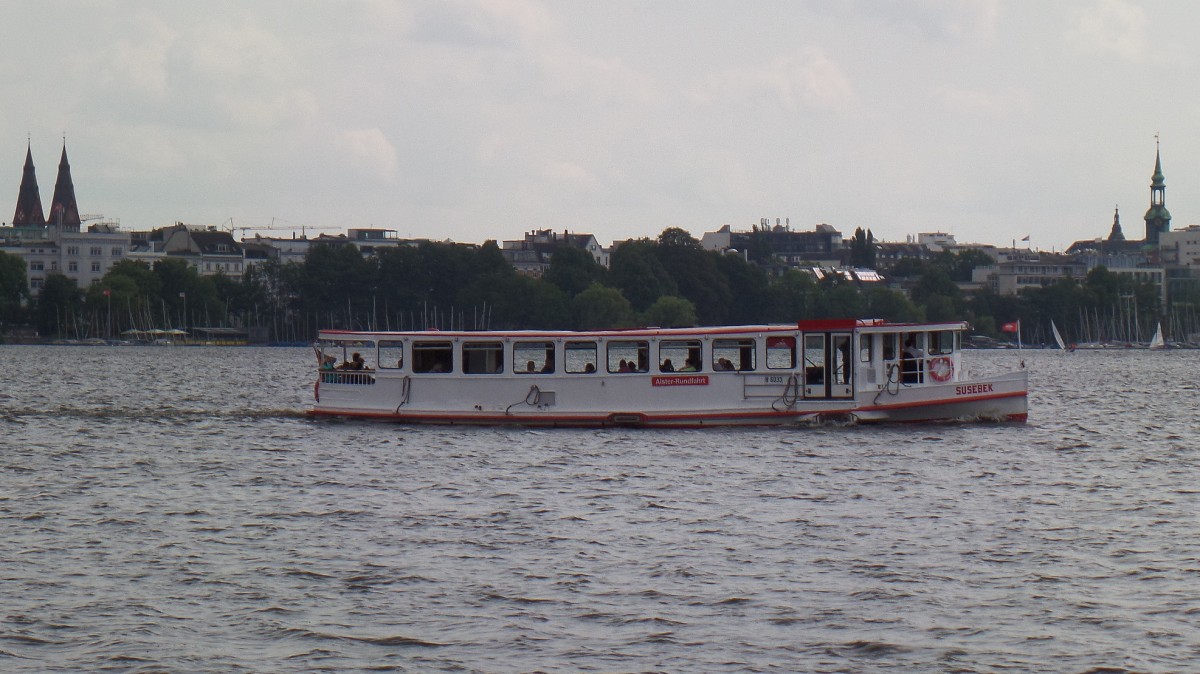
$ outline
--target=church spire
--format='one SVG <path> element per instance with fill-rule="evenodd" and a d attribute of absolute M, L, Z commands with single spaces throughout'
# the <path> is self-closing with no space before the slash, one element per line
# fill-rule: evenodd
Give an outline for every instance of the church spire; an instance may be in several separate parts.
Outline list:
<path fill-rule="evenodd" d="M 15 227 L 44 226 L 46 222 L 43 212 L 31 151 L 31 147 L 27 145 L 27 155 L 24 166 L 22 180 L 20 185 L 18 198 L 12 224 Z"/>
<path fill-rule="evenodd" d="M 1119 206 L 1114 208 L 1114 218 L 1112 228 L 1107 240 L 1109 242 L 1124 242 L 1125 238 L 1119 220 Z"/>
<path fill-rule="evenodd" d="M 1170 230 L 1170 214 L 1165 205 L 1165 180 L 1162 171 L 1158 137 L 1156 133 L 1156 155 L 1155 170 L 1152 177 L 1151 190 L 1151 204 L 1144 218 L 1146 225 L 1145 243 L 1157 246 L 1160 234 Z"/>
<path fill-rule="evenodd" d="M 70 170 L 70 166 L 67 159 L 65 138 L 47 224 L 57 225 L 61 227 L 63 231 L 79 231 L 81 222 Z"/>

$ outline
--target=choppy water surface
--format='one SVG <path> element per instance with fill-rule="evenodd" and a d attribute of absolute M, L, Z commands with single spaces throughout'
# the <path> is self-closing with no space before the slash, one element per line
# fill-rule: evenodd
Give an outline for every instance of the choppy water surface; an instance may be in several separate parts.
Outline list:
<path fill-rule="evenodd" d="M 1034 388 L 1028 425 L 672 431 L 557 431 L 433 429 L 309 420 L 301 414 L 311 392 L 311 352 L 289 349 L 0 347 L 0 524 L 0 671 L 450 671 L 1175 672 L 1193 669 L 1200 656 L 1200 524 L 1197 515 L 1198 352 L 968 353 L 990 371 L 1026 359 Z"/>

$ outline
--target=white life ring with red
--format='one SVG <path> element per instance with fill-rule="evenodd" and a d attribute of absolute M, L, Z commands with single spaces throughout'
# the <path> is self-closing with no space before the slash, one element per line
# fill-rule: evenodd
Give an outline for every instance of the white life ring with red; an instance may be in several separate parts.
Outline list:
<path fill-rule="evenodd" d="M 930 377 L 938 382 L 945 382 L 952 379 L 954 372 L 954 368 L 952 360 L 948 357 L 943 356 L 932 359 L 929 364 L 929 369 Z"/>

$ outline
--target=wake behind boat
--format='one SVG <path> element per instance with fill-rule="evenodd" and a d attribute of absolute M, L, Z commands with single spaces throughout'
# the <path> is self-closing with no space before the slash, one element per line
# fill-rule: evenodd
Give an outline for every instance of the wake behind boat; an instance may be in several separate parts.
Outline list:
<path fill-rule="evenodd" d="M 319 364 L 310 415 L 368 418 L 410 423 L 592 427 L 615 426 L 681 427 L 801 424 L 831 419 L 858 422 L 900 422 L 974 420 L 1024 421 L 1027 416 L 1027 377 L 1024 370 L 982 378 L 965 377 L 961 342 L 967 323 L 895 324 L 879 320 L 819 320 L 787 325 L 588 331 L 387 332 L 323 330 L 315 347 Z"/>

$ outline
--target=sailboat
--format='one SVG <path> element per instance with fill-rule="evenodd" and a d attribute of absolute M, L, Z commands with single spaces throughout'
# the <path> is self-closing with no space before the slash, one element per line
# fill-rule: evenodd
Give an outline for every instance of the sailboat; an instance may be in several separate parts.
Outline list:
<path fill-rule="evenodd" d="M 1148 346 L 1149 349 L 1164 349 L 1166 346 L 1163 336 L 1161 322 L 1160 322 L 1155 333 Z"/>
<path fill-rule="evenodd" d="M 1051 327 L 1053 336 L 1059 350 L 1066 350 L 1066 346 L 1064 341 L 1062 337 L 1053 320 L 1051 320 Z"/>

